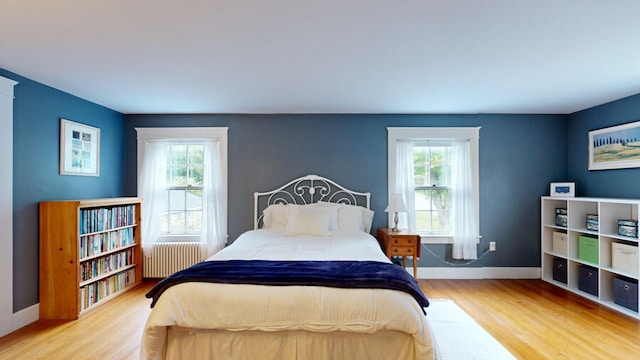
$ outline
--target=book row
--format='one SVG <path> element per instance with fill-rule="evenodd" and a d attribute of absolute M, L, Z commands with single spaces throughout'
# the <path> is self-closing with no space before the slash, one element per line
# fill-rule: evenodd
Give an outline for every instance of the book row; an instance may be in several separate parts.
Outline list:
<path fill-rule="evenodd" d="M 105 233 L 101 233 L 90 235 L 80 237 L 80 259 L 101 254 L 102 253 L 114 250 L 123 247 L 135 244 L 134 228 L 125 228 L 116 231 Z"/>
<path fill-rule="evenodd" d="M 102 208 L 80 209 L 80 233 L 84 234 L 97 232 L 135 224 L 135 205 L 127 205 L 108 208 Z"/>
<path fill-rule="evenodd" d="M 134 263 L 134 249 L 130 247 L 130 249 L 103 257 L 84 262 L 80 264 L 81 281 L 91 280 L 90 279 L 116 270 L 132 264 Z"/>
<path fill-rule="evenodd" d="M 135 269 L 130 269 L 130 270 L 117 274 L 91 284 L 84 286 L 80 288 L 80 297 L 81 311 L 86 309 L 109 296 L 110 295 L 119 291 L 135 283 Z"/>

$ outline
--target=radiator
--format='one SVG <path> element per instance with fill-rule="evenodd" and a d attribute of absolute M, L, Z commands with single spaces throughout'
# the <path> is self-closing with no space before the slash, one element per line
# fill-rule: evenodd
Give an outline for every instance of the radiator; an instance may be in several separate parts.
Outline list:
<path fill-rule="evenodd" d="M 182 270 L 201 261 L 201 255 L 200 244 L 195 242 L 160 242 L 153 245 L 151 256 L 144 256 L 143 271 L 143 277 L 148 278 L 162 278 L 170 275 L 175 272 Z"/>

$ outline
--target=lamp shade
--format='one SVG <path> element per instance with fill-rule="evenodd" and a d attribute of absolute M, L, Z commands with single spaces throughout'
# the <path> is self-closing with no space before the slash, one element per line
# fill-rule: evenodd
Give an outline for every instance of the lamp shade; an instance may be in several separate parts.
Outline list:
<path fill-rule="evenodd" d="M 402 194 L 396 194 L 391 194 L 390 200 L 385 212 L 406 212 L 407 210 L 405 203 L 404 203 Z"/>

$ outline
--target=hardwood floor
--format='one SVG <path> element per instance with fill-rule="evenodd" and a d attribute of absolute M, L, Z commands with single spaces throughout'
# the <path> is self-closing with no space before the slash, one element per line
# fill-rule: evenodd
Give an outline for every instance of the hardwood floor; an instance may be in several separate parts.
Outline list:
<path fill-rule="evenodd" d="M 435 299 L 451 299 L 486 330 L 518 359 L 623 359 L 640 358 L 640 321 L 618 313 L 579 296 L 558 288 L 540 280 L 418 280 L 426 296 Z"/>
<path fill-rule="evenodd" d="M 623 359 L 638 358 L 640 353 L 640 322 L 610 310 L 590 301 L 555 287 L 540 280 L 419 280 L 419 285 L 430 299 L 450 299 L 455 302 L 519 359 Z M 142 328 L 149 313 L 150 300 L 143 297 L 155 282 L 146 282 L 138 287 L 73 321 L 38 321 L 0 339 L 0 359 L 137 359 Z"/>
<path fill-rule="evenodd" d="M 90 359 L 94 360 L 113 359 L 122 360 L 139 358 L 139 346 L 143 328 L 149 313 L 151 300 L 143 296 L 154 285 L 156 281 L 148 281 L 85 314 L 78 319 L 73 321 L 41 320 L 26 326 L 0 339 L 0 359 L 50 359 L 79 360 Z"/>

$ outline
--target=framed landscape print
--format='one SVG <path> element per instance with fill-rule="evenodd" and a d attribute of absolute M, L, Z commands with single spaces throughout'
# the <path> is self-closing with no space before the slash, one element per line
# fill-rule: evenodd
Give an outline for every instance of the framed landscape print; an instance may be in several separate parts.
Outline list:
<path fill-rule="evenodd" d="M 61 119 L 60 138 L 60 175 L 67 175 L 99 176 L 100 129 L 82 124 L 63 119 Z"/>
<path fill-rule="evenodd" d="M 630 123 L 597 130 L 589 131 L 589 170 L 598 170 L 628 168 L 640 167 L 640 121 Z"/>

